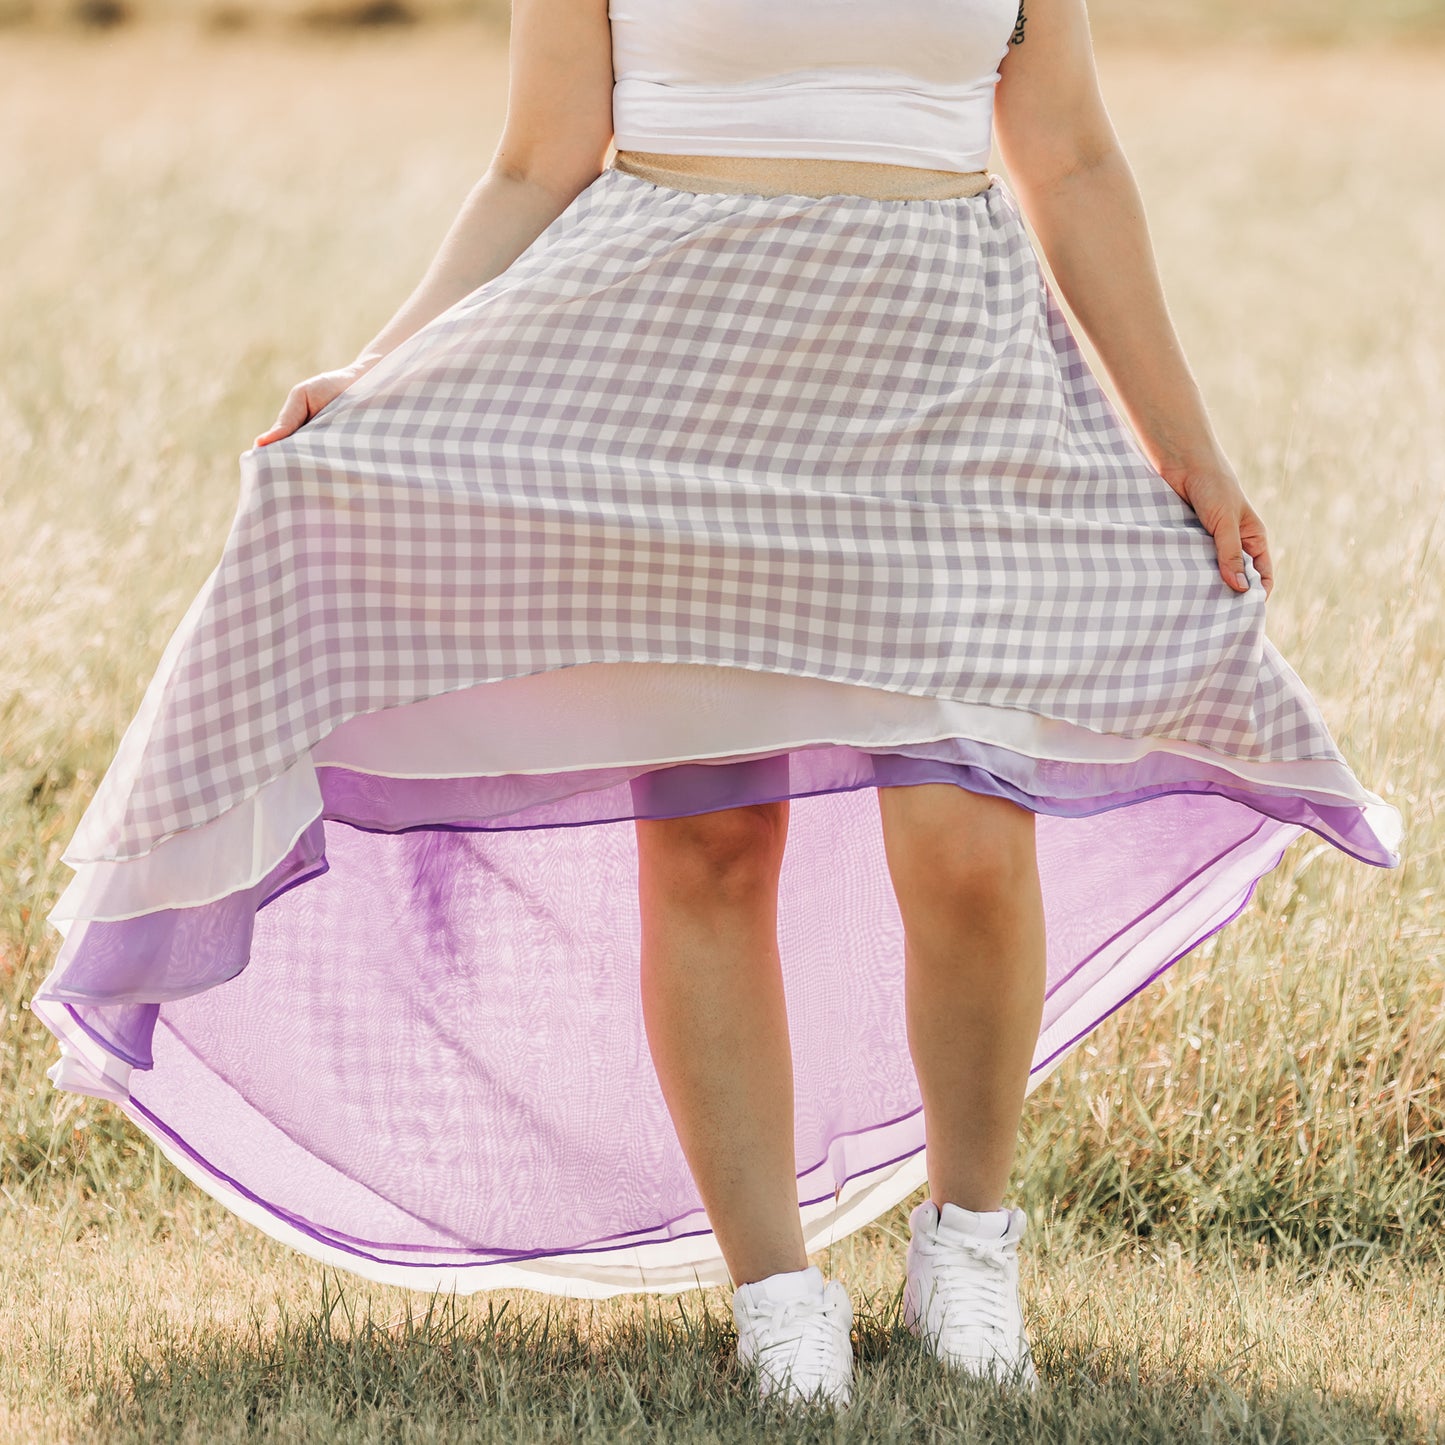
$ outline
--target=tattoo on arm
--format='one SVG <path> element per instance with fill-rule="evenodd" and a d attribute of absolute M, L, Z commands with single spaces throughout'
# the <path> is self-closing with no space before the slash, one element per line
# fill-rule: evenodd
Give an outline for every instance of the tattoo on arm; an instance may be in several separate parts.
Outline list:
<path fill-rule="evenodd" d="M 1010 39 L 1010 45 L 1020 45 L 1024 43 L 1026 18 L 1025 11 L 1025 0 L 1020 0 L 1017 21 Z"/>

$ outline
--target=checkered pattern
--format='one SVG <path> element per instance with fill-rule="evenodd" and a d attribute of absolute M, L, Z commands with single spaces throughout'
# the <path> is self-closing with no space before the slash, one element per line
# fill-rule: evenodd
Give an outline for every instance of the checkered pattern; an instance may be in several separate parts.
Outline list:
<path fill-rule="evenodd" d="M 71 848 L 78 858 L 128 858 L 217 816 L 257 790 L 348 717 L 483 682 L 586 662 L 641 660 L 736 665 L 1024 710 L 1113 734 L 1182 738 L 1245 760 L 1342 759 L 1307 689 L 1266 638 L 1264 592 L 1251 562 L 1246 595 L 1223 584 L 1208 529 L 1148 464 L 1095 381 L 1046 286 L 1011 196 L 999 185 L 977 197 L 921 201 L 692 193 L 607 169 L 506 270 L 436 318 L 290 438 L 243 455 L 240 503 L 219 564 L 177 634 Z"/>

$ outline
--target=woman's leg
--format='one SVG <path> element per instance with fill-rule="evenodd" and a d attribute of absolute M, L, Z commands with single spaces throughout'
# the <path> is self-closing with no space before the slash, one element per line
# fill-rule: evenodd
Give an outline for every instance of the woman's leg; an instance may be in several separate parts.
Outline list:
<path fill-rule="evenodd" d="M 680 1142 L 735 1286 L 807 1266 L 796 1189 L 793 1075 L 777 936 L 777 888 L 787 831 L 788 800 L 679 817 L 636 820 L 642 924 L 641 958 L 642 1006 L 651 1054 Z"/>
<path fill-rule="evenodd" d="M 936 1205 L 949 1202 L 976 1212 L 1001 1208 L 1012 1168 L 1029 1069 L 1040 1029 L 1045 981 L 1045 926 L 1035 847 L 1035 814 L 1009 800 L 977 794 L 948 783 L 878 788 L 886 855 L 905 930 L 905 989 L 908 1038 L 923 1101 L 930 1193 Z"/>

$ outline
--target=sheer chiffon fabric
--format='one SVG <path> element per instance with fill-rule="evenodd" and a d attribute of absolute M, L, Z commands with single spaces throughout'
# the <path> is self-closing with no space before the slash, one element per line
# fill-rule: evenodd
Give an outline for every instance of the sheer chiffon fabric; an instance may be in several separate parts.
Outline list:
<path fill-rule="evenodd" d="M 63 945 L 32 1006 L 61 1043 L 56 1085 L 113 1100 L 198 1184 L 281 1241 L 376 1280 L 465 1291 L 515 1285 L 572 1294 L 681 1289 L 727 1278 L 651 1068 L 639 1004 L 635 820 L 791 798 L 778 922 L 796 1077 L 798 1196 L 810 1248 L 837 1239 L 903 1199 L 925 1178 L 924 1133 L 902 1014 L 902 932 L 883 854 L 875 788 L 939 782 L 1010 800 L 1035 812 L 1048 937 L 1048 995 L 1031 1088 L 1096 1024 L 1246 907 L 1257 882 L 1306 830 L 1372 866 L 1399 865 L 1400 814 L 1354 776 L 1303 683 L 1265 636 L 1261 581 L 1236 596 L 1217 577 L 1212 540 L 1187 505 L 1152 472 L 1084 366 L 1004 189 L 944 201 L 690 193 L 609 169 L 505 272 L 430 324 L 290 439 L 242 457 L 243 493 L 221 560 L 181 623 L 68 851 L 75 876 L 50 913 Z"/>

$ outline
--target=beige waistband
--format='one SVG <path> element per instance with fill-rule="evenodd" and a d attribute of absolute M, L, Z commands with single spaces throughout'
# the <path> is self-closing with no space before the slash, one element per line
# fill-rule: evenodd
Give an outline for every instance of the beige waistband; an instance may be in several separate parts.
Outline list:
<path fill-rule="evenodd" d="M 973 196 L 989 189 L 995 179 L 989 171 L 961 172 L 896 164 L 831 158 L 672 154 L 618 149 L 613 164 L 620 170 L 662 186 L 696 192 L 766 195 L 799 194 L 818 197 L 845 194 L 881 199 L 942 199 Z"/>

